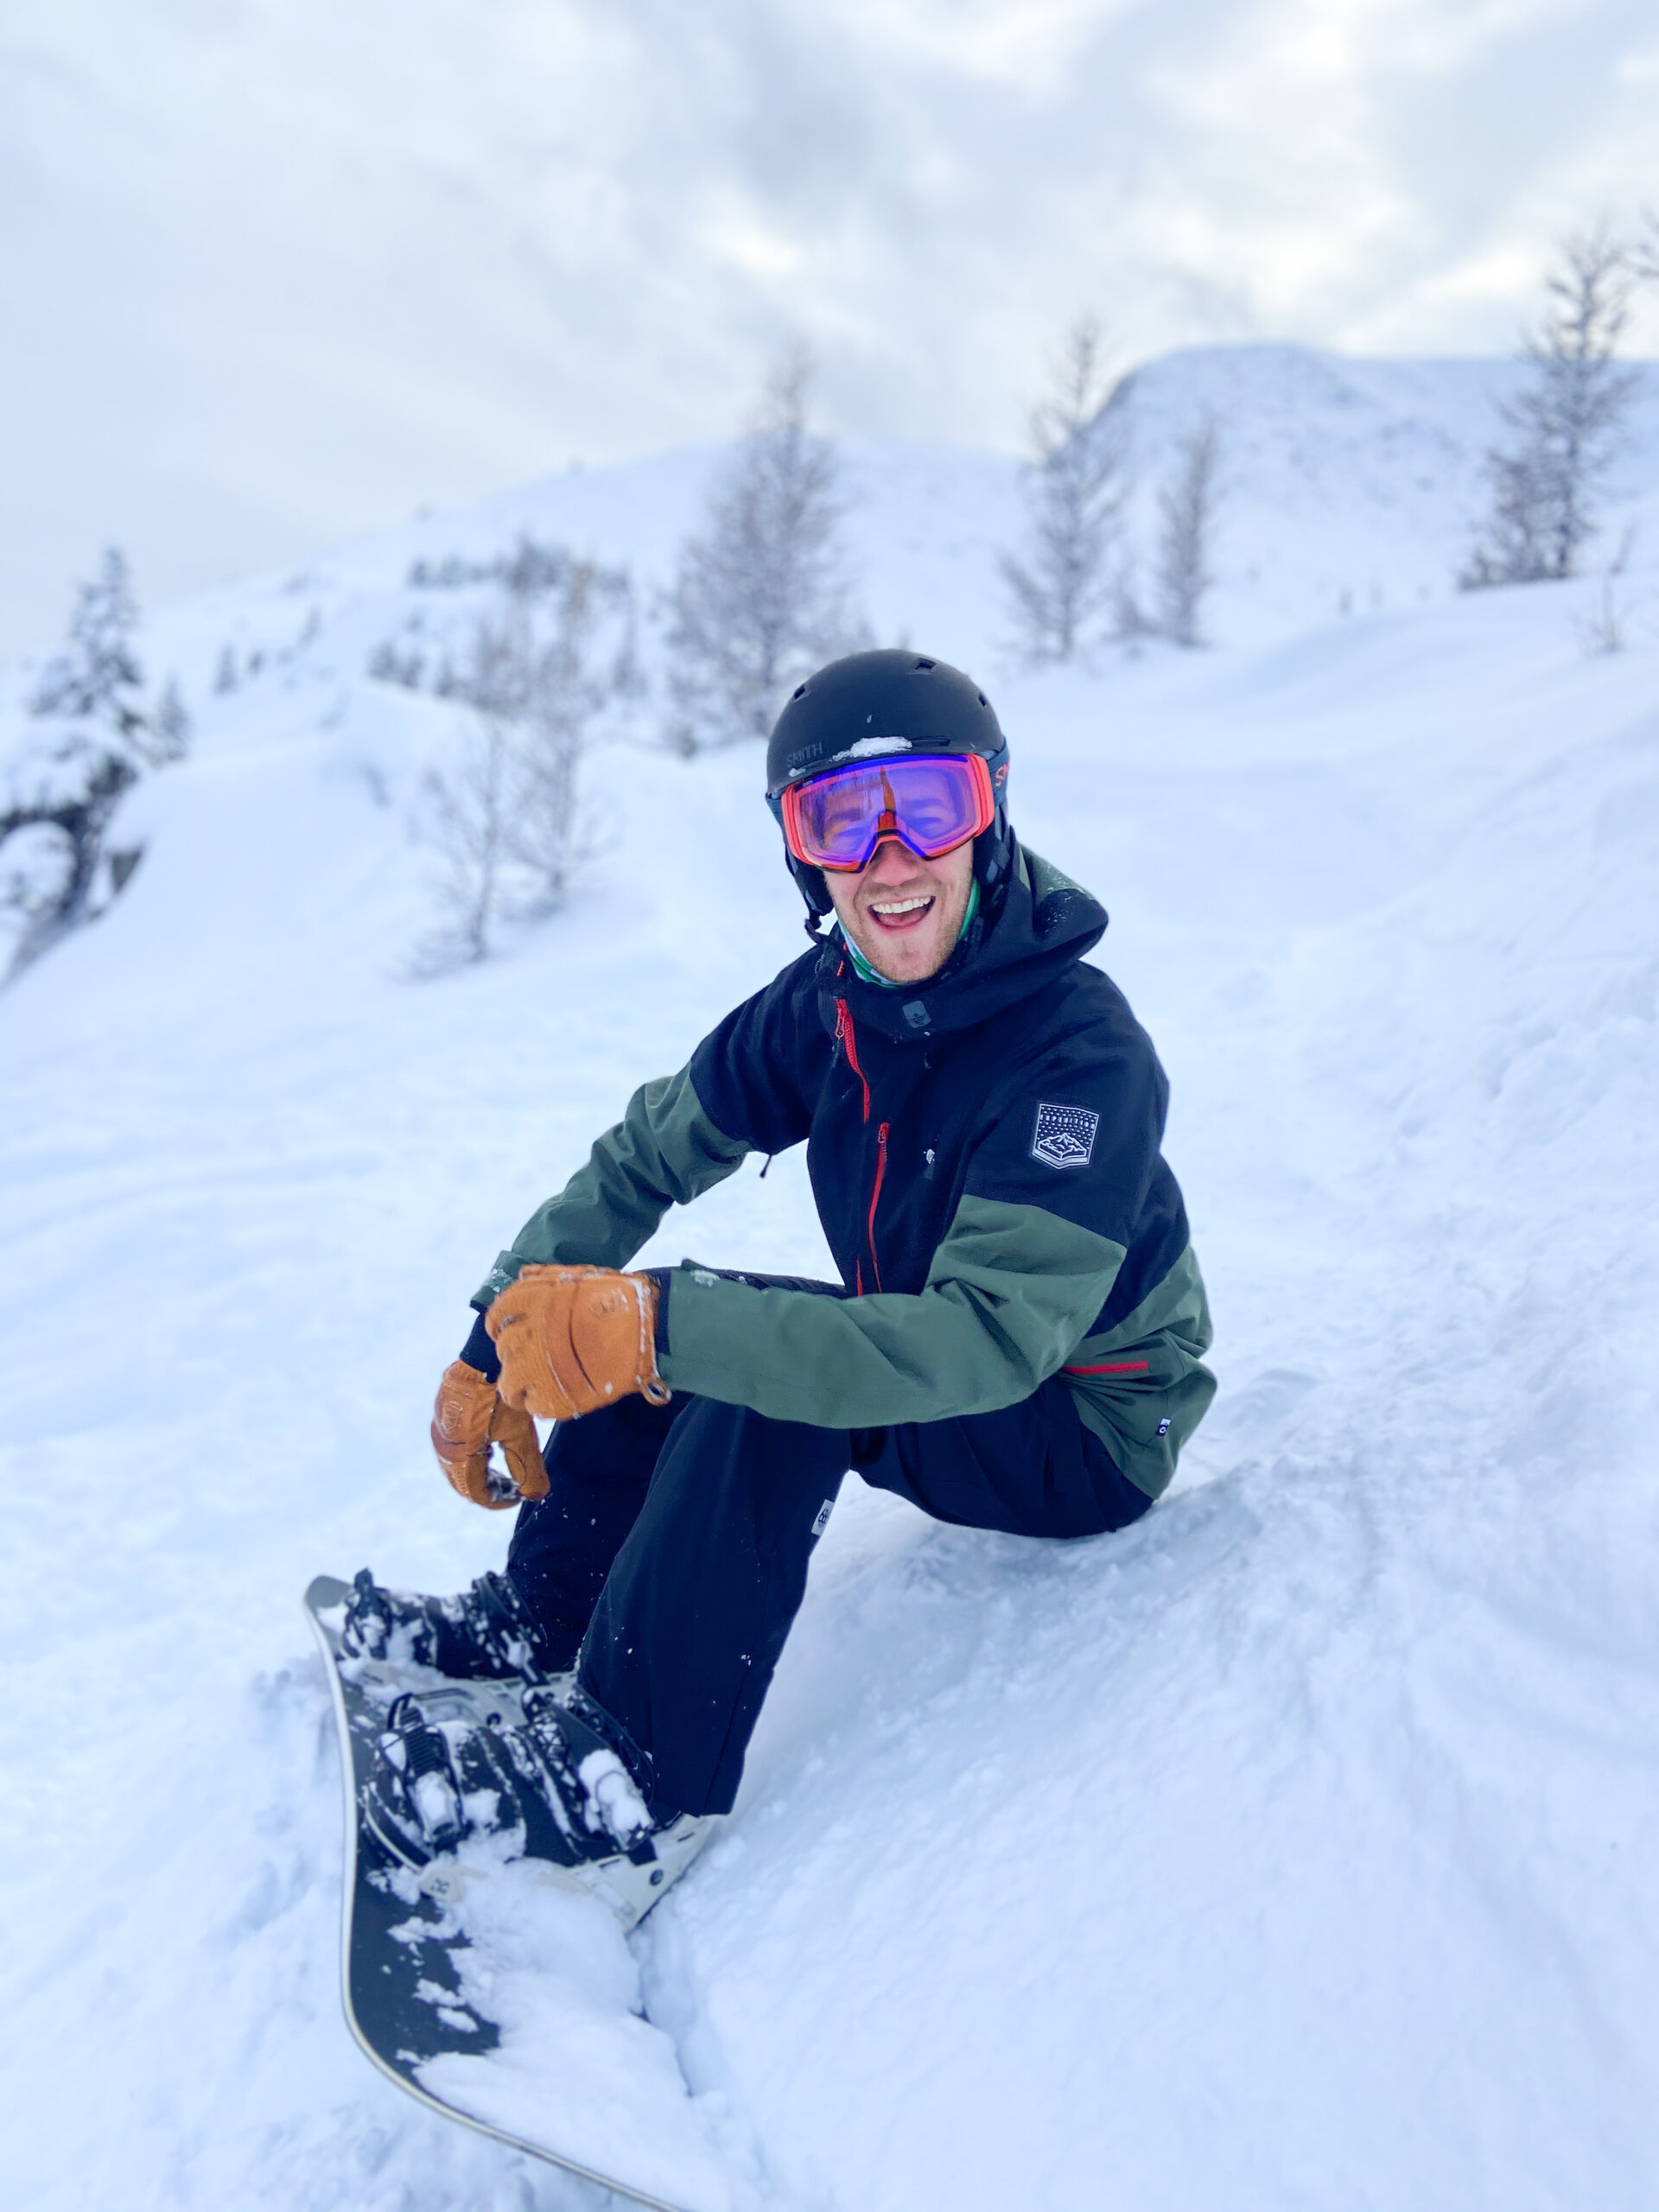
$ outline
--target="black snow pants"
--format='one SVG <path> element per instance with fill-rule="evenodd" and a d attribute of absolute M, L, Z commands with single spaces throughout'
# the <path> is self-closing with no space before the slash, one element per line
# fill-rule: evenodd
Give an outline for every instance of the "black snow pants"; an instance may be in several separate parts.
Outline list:
<path fill-rule="evenodd" d="M 624 1730 L 647 1762 L 657 1805 L 696 1814 L 728 1811 L 737 1793 L 746 1749 L 805 1586 L 810 1557 L 849 1468 L 944 1522 L 1035 1536 L 1079 1537 L 1126 1526 L 1150 1504 L 1078 1420 L 1069 1389 L 1057 1377 L 1025 1401 L 993 1413 L 870 1431 L 824 1429 L 774 1421 L 743 1408 L 682 1394 L 660 1408 L 635 1395 L 554 1431 L 546 1452 L 549 1495 L 519 1508 L 506 1569 L 562 1663 L 578 1660 L 581 1686 Z"/>

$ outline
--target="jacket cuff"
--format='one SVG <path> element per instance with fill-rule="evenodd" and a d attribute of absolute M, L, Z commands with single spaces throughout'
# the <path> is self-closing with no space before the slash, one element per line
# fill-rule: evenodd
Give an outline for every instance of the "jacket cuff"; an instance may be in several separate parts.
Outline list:
<path fill-rule="evenodd" d="M 652 1268 L 637 1271 L 649 1277 L 656 1286 L 654 1326 L 654 1351 L 659 1372 L 669 1345 L 669 1309 L 671 1278 L 676 1270 L 666 1268 Z"/>
<path fill-rule="evenodd" d="M 499 1294 L 515 1281 L 526 1262 L 523 1256 L 510 1249 L 501 1252 L 486 1280 L 474 1293 L 471 1302 L 480 1311 L 487 1307 Z"/>
<path fill-rule="evenodd" d="M 487 1332 L 483 1310 L 476 1311 L 470 1333 L 459 1356 L 461 1361 L 481 1375 L 493 1384 L 498 1382 L 500 1376 L 500 1360 L 494 1344 Z"/>

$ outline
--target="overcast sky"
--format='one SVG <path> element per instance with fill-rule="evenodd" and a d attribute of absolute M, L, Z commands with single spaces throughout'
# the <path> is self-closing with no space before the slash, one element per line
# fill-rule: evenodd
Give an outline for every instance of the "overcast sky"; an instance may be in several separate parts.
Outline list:
<path fill-rule="evenodd" d="M 779 345 L 801 334 L 817 350 L 828 425 L 1016 447 L 1025 401 L 1066 323 L 1093 308 L 1111 324 L 1127 360 L 1190 342 L 1281 337 L 1380 353 L 1505 351 L 1530 310 L 1551 238 L 1603 210 L 1624 224 L 1659 200 L 1659 7 L 1649 0 L 10 0 L 0 38 L 5 388 L 0 461 L 0 653 L 49 642 L 104 541 L 125 543 L 148 601 L 304 554 L 342 534 L 564 467 L 729 435 Z M 1659 351 L 1651 311 L 1637 342 Z"/>

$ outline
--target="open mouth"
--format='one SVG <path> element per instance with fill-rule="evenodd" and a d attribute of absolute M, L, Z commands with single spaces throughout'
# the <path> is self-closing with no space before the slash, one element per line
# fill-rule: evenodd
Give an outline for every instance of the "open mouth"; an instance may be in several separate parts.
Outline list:
<path fill-rule="evenodd" d="M 935 904 L 932 895 L 919 895 L 907 898 L 870 902 L 868 911 L 876 925 L 885 933 L 902 933 L 920 925 Z"/>

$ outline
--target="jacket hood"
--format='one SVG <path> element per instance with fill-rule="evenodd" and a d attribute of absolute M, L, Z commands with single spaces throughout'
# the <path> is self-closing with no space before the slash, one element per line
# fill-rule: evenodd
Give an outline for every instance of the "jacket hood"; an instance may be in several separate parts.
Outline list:
<path fill-rule="evenodd" d="M 1094 897 L 1035 854 L 1014 842 L 1009 887 L 994 918 L 979 913 L 940 972 L 912 988 L 871 984 L 857 977 L 836 925 L 825 940 L 817 975 L 828 1025 L 834 1028 L 834 1001 L 847 999 L 857 1022 L 900 1042 L 969 1029 L 1036 992 L 1086 955 L 1100 939 L 1109 924 L 1106 911 Z"/>

